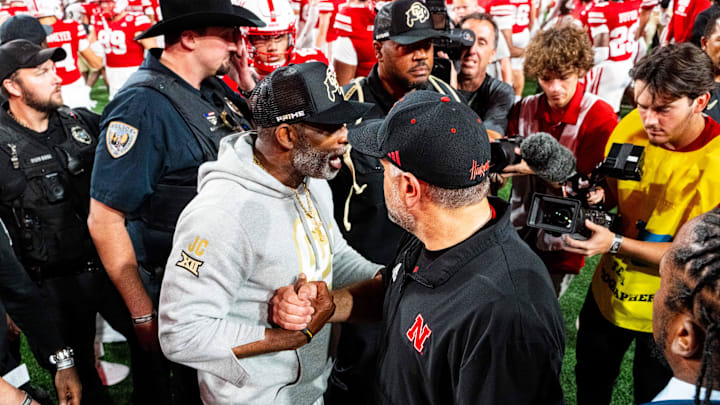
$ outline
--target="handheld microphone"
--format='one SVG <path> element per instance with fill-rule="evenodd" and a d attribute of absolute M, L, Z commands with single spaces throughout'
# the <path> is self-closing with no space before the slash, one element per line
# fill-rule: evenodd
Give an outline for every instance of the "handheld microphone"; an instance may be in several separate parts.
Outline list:
<path fill-rule="evenodd" d="M 566 181 L 576 174 L 576 160 L 572 152 L 567 148 L 561 145 L 551 134 L 540 132 L 531 135 L 524 139 L 520 146 L 522 157 L 537 176 L 548 182 L 555 183 L 562 183 Z"/>

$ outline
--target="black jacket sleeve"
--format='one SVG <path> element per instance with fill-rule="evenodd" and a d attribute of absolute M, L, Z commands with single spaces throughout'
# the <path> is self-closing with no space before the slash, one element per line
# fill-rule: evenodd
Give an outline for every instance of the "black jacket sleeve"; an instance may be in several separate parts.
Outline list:
<path fill-rule="evenodd" d="M 488 101 L 488 110 L 483 118 L 483 122 L 487 129 L 495 131 L 504 136 L 506 132 L 508 123 L 508 117 L 510 110 L 513 106 L 515 94 L 511 86 L 506 83 L 499 80 L 493 80 L 490 85 Z"/>
<path fill-rule="evenodd" d="M 58 326 L 59 318 L 55 307 L 51 306 L 41 291 L 32 281 L 29 276 L 15 256 L 10 244 L 10 240 L 3 226 L 0 222 L 0 298 L 3 302 L 9 315 L 26 335 L 31 349 L 39 364 L 49 370 L 53 367 L 49 362 L 49 356 L 65 346 L 65 342 L 60 335 L 60 330 Z M 0 320 L 4 323 L 5 319 Z"/>

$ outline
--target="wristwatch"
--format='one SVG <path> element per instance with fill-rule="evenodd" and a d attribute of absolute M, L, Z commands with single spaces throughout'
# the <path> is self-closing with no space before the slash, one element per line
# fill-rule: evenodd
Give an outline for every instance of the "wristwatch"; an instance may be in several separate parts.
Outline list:
<path fill-rule="evenodd" d="M 609 253 L 616 254 L 619 250 L 623 241 L 623 236 L 616 233 L 614 236 L 613 241 L 609 249 Z"/>
<path fill-rule="evenodd" d="M 56 370 L 58 371 L 69 368 L 74 366 L 74 349 L 67 347 L 62 349 L 51 355 L 50 355 L 49 359 L 50 363 L 56 366 Z"/>
<path fill-rule="evenodd" d="M 33 400 L 33 399 L 30 395 L 30 394 L 25 391 L 25 396 L 22 403 L 19 405 L 31 405 Z"/>

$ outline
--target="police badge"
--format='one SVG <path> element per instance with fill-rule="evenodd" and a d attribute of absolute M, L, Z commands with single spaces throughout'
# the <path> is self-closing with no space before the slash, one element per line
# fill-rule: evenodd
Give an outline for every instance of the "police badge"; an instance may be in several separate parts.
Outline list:
<path fill-rule="evenodd" d="M 74 139 L 79 142 L 88 145 L 92 143 L 92 140 L 90 136 L 84 128 L 77 126 L 71 128 L 71 134 L 73 138 Z"/>

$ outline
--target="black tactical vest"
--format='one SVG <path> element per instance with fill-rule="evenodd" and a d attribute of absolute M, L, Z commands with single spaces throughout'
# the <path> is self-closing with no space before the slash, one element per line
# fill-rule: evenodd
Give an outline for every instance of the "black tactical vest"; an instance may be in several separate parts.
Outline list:
<path fill-rule="evenodd" d="M 198 144 L 203 156 L 203 161 L 217 160 L 220 139 L 232 133 L 251 129 L 251 124 L 241 111 L 226 95 L 226 89 L 220 79 L 213 77 L 203 80 L 202 87 L 212 91 L 212 103 L 205 100 L 181 83 L 178 78 L 156 70 L 140 69 L 125 83 L 125 88 L 136 87 L 144 87 L 152 89 L 166 97 L 190 129 Z M 144 224 L 145 264 L 152 266 L 164 266 L 172 246 L 172 238 L 176 223 L 183 209 L 197 193 L 197 167 L 192 167 L 171 173 L 164 173 L 156 186 L 153 194 L 146 200 L 137 216 Z M 207 119 L 206 112 L 214 112 L 215 120 Z"/>
<path fill-rule="evenodd" d="M 57 111 L 66 140 L 58 145 L 49 146 L 35 139 L 30 134 L 18 133 L 4 126 L 0 126 L 0 150 L 9 157 L 12 171 L 18 173 L 7 177 L 10 184 L 3 184 L 2 204 L 9 207 L 14 217 L 14 223 L 8 225 L 16 228 L 20 236 L 13 242 L 20 245 L 16 250 L 26 266 L 43 266 L 82 260 L 95 256 L 94 249 L 86 224 L 88 212 L 90 179 L 97 141 L 97 128 L 93 129 L 78 115 L 65 106 Z"/>

